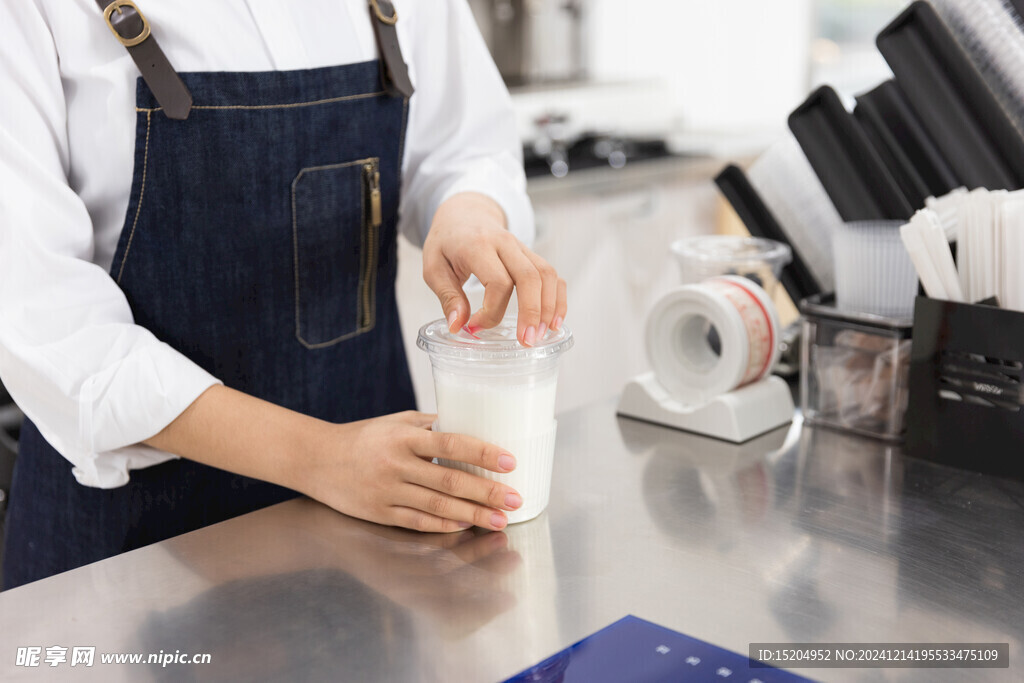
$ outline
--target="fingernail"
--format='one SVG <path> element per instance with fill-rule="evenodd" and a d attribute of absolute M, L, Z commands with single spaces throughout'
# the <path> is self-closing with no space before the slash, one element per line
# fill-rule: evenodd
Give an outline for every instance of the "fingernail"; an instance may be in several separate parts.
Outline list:
<path fill-rule="evenodd" d="M 522 498 L 516 493 L 508 493 L 505 497 L 505 506 L 509 508 L 515 509 L 519 508 L 522 504 Z"/>
<path fill-rule="evenodd" d="M 473 526 L 471 523 L 463 522 L 458 522 L 458 527 L 462 529 L 467 529 L 472 527 Z"/>
<path fill-rule="evenodd" d="M 507 472 L 512 470 L 515 468 L 516 464 L 514 457 L 508 454 L 502 454 L 498 459 L 498 467 Z"/>
<path fill-rule="evenodd" d="M 524 334 L 524 341 L 525 345 L 529 346 L 533 346 L 536 340 L 536 330 L 534 326 L 529 326 L 526 330 Z"/>
<path fill-rule="evenodd" d="M 538 339 L 543 340 L 545 335 L 548 330 L 546 323 L 541 323 L 538 330 Z"/>
<path fill-rule="evenodd" d="M 563 322 L 563 318 L 561 316 L 557 316 L 554 320 L 552 324 L 552 329 L 556 331 L 560 330 Z"/>
<path fill-rule="evenodd" d="M 452 311 L 449 315 L 447 319 L 449 330 L 450 332 L 454 333 L 453 327 L 455 323 L 458 316 L 458 311 Z"/>
<path fill-rule="evenodd" d="M 497 513 L 493 513 L 491 519 L 491 524 L 493 528 L 498 529 L 504 528 L 507 524 L 507 519 L 503 514 Z"/>

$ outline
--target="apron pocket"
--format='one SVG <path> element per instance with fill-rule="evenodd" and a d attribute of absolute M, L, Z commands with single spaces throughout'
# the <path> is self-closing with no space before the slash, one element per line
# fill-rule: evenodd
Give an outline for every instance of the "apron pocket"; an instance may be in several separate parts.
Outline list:
<path fill-rule="evenodd" d="M 292 207 L 295 283 L 296 336 L 303 345 L 310 349 L 326 347 L 370 330 L 375 324 L 375 298 L 377 255 L 377 234 L 380 222 L 379 159 L 375 157 L 343 163 L 302 169 L 292 183 Z"/>

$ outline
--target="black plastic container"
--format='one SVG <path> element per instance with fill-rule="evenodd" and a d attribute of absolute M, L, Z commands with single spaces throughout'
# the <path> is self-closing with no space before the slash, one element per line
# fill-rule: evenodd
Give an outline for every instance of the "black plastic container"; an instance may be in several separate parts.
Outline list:
<path fill-rule="evenodd" d="M 860 123 L 916 210 L 921 208 L 927 196 L 941 197 L 960 185 L 954 172 L 932 140 L 895 81 L 889 79 L 871 90 L 856 97 L 855 117 Z"/>
<path fill-rule="evenodd" d="M 878 35 L 877 46 L 891 68 L 900 87 L 934 141 L 951 165 L 961 184 L 969 188 L 1014 189 L 1024 187 L 1024 140 L 968 56 L 931 5 L 920 0 L 913 3 Z"/>
<path fill-rule="evenodd" d="M 789 126 L 841 217 L 847 222 L 868 220 L 909 219 L 914 210 L 879 155 L 858 123 L 846 109 L 833 89 L 824 85 L 812 93 L 789 117 Z"/>
<path fill-rule="evenodd" d="M 909 382 L 910 391 L 907 415 L 906 451 L 909 455 L 947 465 L 1000 476 L 1024 479 L 1024 411 L 1022 407 L 1022 373 L 1024 369 L 1024 313 L 978 304 L 963 304 L 920 297 L 916 300 Z"/>

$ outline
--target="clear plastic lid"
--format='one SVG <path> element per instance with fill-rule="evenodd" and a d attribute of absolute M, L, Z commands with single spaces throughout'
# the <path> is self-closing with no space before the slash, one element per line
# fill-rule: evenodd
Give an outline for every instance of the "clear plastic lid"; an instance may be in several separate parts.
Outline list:
<path fill-rule="evenodd" d="M 471 335 L 465 327 L 455 334 L 449 332 L 447 322 L 442 318 L 423 326 L 419 331 L 417 346 L 433 355 L 468 361 L 497 361 L 538 360 L 556 356 L 570 349 L 574 343 L 571 331 L 564 326 L 558 332 L 550 330 L 531 347 L 522 346 L 517 339 L 517 318 L 508 316 L 494 328 L 480 330 Z"/>
<path fill-rule="evenodd" d="M 679 239 L 672 243 L 671 249 L 680 258 L 706 264 L 723 264 L 735 266 L 744 265 L 752 267 L 765 263 L 777 272 L 792 260 L 792 252 L 788 245 L 770 239 L 729 235 L 712 235 Z"/>

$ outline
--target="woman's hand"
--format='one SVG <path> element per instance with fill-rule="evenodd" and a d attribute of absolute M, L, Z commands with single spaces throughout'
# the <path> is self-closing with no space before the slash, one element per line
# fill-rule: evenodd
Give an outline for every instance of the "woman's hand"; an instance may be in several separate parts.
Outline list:
<path fill-rule="evenodd" d="M 434 457 L 469 463 L 501 474 L 515 468 L 515 458 L 500 448 L 466 436 L 433 432 L 429 430 L 435 416 L 409 411 L 358 422 L 327 426 L 304 461 L 306 470 L 292 487 L 346 514 L 378 523 L 431 532 L 453 532 L 475 526 L 498 531 L 507 525 L 506 512 L 522 506 L 522 498 L 515 490 L 503 484 L 430 462 Z"/>
<path fill-rule="evenodd" d="M 567 311 L 566 283 L 546 261 L 534 253 L 507 231 L 504 213 L 495 201 L 481 194 L 467 192 L 455 195 L 442 203 L 435 215 L 423 249 L 424 279 L 439 298 L 450 330 L 454 332 L 466 324 L 471 331 L 498 325 L 505 313 L 514 288 L 517 292 L 518 306 L 517 338 L 525 345 L 531 346 L 551 328 L 557 331 L 561 326 Z M 485 287 L 483 307 L 471 316 L 470 306 L 462 288 L 472 273 Z"/>
<path fill-rule="evenodd" d="M 518 509 L 523 503 L 519 493 L 506 485 L 430 462 L 436 457 L 473 464 L 498 473 L 512 471 L 516 465 L 515 457 L 500 448 L 470 437 L 429 431 L 435 416 L 412 411 L 344 424 L 335 424 L 309 417 L 217 384 L 200 395 L 177 419 L 145 442 L 149 445 L 218 468 L 285 486 L 316 499 L 341 512 L 373 522 L 432 532 L 452 532 L 475 526 L 498 531 L 507 525 L 506 511 Z"/>

